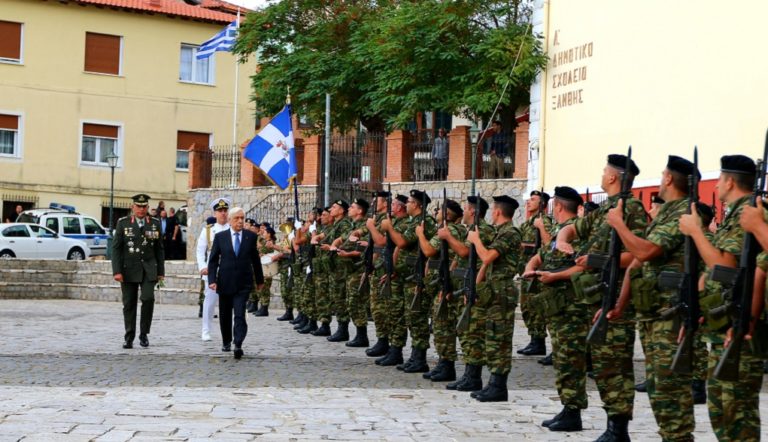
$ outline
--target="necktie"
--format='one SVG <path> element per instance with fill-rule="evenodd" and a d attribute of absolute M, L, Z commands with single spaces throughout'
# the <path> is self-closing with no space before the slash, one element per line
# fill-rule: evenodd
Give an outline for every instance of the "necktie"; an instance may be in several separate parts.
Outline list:
<path fill-rule="evenodd" d="M 144 223 L 143 220 L 139 220 L 138 223 L 140 228 L 143 228 Z"/>
<path fill-rule="evenodd" d="M 238 255 L 241 242 L 240 243 L 239 233 L 235 233 L 234 236 L 235 236 L 234 241 L 234 249 L 235 255 Z"/>

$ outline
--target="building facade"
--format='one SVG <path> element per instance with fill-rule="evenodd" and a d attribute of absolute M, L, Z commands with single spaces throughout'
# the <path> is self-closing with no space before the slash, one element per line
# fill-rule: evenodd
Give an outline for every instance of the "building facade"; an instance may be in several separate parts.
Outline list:
<path fill-rule="evenodd" d="M 240 65 L 236 82 L 236 59 L 230 52 L 218 52 L 202 62 L 194 59 L 198 46 L 236 20 L 236 8 L 219 0 L 205 0 L 201 6 L 190 6 L 179 0 L 4 0 L 0 5 L 0 198 L 3 204 L 3 219 L 12 218 L 15 205 L 46 207 L 52 202 L 75 206 L 77 210 L 107 222 L 112 172 L 106 160 L 111 152 L 119 157 L 114 172 L 115 207 L 124 213 L 130 205 L 130 196 L 140 192 L 152 195 L 153 205 L 164 199 L 167 207 L 178 207 L 188 200 L 188 149 L 193 145 L 220 146 L 238 144 L 253 136 L 255 124 L 249 84 L 256 65 L 254 58 Z M 237 124 L 233 125 L 237 95 Z"/>

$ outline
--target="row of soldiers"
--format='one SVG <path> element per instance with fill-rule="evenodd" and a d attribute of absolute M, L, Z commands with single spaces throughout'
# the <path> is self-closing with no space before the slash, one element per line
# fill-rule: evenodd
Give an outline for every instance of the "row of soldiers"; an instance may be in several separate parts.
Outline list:
<path fill-rule="evenodd" d="M 479 196 L 471 196 L 462 203 L 447 199 L 441 201 L 443 209 L 435 218 L 427 214 L 430 197 L 416 188 L 408 196 L 377 192 L 371 208 L 366 200 L 336 201 L 328 208 L 313 210 L 296 229 L 284 255 L 284 297 L 287 321 L 295 306 L 300 313 L 292 322 L 299 333 L 326 336 L 330 342 L 347 341 L 348 347 L 368 347 L 368 308 L 376 326 L 376 343 L 365 351 L 380 366 L 394 366 L 407 373 L 419 373 L 435 382 L 448 381 L 447 389 L 470 392 L 480 402 L 507 401 L 515 311 L 519 301 L 532 338 L 530 347 L 542 346 L 548 328 L 552 341 L 556 386 L 564 409 L 541 424 L 553 431 L 581 431 L 581 410 L 587 407 L 586 383 L 588 358 L 607 416 L 607 426 L 599 441 L 629 440 L 628 426 L 633 414 L 635 388 L 633 363 L 635 335 L 638 330 L 646 361 L 646 386 L 662 440 L 693 440 L 694 423 L 692 385 L 702 385 L 708 364 L 707 392 L 710 421 L 718 440 L 759 440 L 760 432 L 758 405 L 763 371 L 761 356 L 749 345 L 742 346 L 738 380 L 726 381 L 711 376 L 730 338 L 729 316 L 711 317 L 708 313 L 732 300 L 731 292 L 708 278 L 715 265 L 736 266 L 746 230 L 768 249 L 768 225 L 762 209 L 747 205 L 756 177 L 756 163 L 743 155 L 723 156 L 717 194 L 727 208 L 725 218 L 713 235 L 706 230 L 713 213 L 702 203 L 690 210 L 688 177 L 700 174 L 691 161 L 671 155 L 661 177 L 659 196 L 665 201 L 651 221 L 641 202 L 622 191 L 622 183 L 630 188 L 640 169 L 623 154 L 608 155 L 600 184 L 607 197 L 599 206 L 584 210 L 584 200 L 574 188 L 555 187 L 551 218 L 544 213 L 548 195 L 534 191 L 528 204 L 528 220 L 518 228 L 511 224 L 518 202 L 506 195 L 494 196 L 491 204 Z M 671 370 L 682 325 L 679 316 L 662 315 L 679 303 L 678 292 L 658 285 L 661 271 L 682 271 L 684 238 L 692 238 L 703 262 L 700 286 L 702 325 L 696 335 L 695 356 L 697 369 L 690 375 Z M 588 256 L 608 253 L 612 231 L 621 241 L 620 297 L 607 314 L 609 320 L 605 344 L 586 344 L 593 318 L 601 313 L 601 269 L 588 265 Z M 430 345 L 430 320 L 439 362 L 430 370 L 425 353 Z M 761 253 L 756 278 L 764 288 L 768 256 Z M 754 322 L 762 315 L 763 292 L 755 291 Z M 457 341 L 466 369 L 457 381 Z M 469 308 L 468 326 L 457 331 L 457 321 Z M 445 257 L 445 244 L 449 252 L 450 272 L 439 271 Z M 406 361 L 402 351 L 410 333 L 411 355 Z M 365 257 L 372 250 L 374 265 L 368 269 Z M 356 336 L 350 341 L 349 321 L 356 327 Z M 483 382 L 482 367 L 490 371 L 490 380 Z M 337 317 L 337 329 L 331 334 L 331 319 Z M 469 266 L 474 255 L 478 267 Z"/>

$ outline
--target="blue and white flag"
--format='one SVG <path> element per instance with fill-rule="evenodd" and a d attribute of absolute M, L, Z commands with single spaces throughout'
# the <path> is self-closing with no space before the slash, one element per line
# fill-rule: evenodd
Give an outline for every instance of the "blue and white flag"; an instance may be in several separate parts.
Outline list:
<path fill-rule="evenodd" d="M 289 185 L 291 179 L 297 175 L 297 167 L 291 118 L 291 106 L 288 104 L 253 138 L 243 152 L 243 156 L 262 170 L 273 183 L 282 189 L 286 189 Z"/>
<path fill-rule="evenodd" d="M 216 51 L 230 51 L 234 45 L 237 36 L 238 24 L 237 20 L 230 24 L 220 32 L 206 42 L 202 43 L 197 52 L 196 57 L 199 60 L 207 58 Z"/>

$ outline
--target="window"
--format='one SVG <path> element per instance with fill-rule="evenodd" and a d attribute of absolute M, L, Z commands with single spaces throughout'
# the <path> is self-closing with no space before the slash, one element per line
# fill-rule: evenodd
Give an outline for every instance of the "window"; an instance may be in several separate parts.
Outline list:
<path fill-rule="evenodd" d="M 19 115 L 14 115 L 0 114 L 0 156 L 11 156 L 18 157 L 20 153 L 19 144 Z"/>
<path fill-rule="evenodd" d="M 3 230 L 3 236 L 8 237 L 30 237 L 29 231 L 27 230 L 26 226 L 22 225 L 18 225 L 16 226 L 12 226 Z"/>
<path fill-rule="evenodd" d="M 94 219 L 88 218 L 83 218 L 83 222 L 86 234 L 104 234 L 104 231 L 98 224 Z"/>
<path fill-rule="evenodd" d="M 46 227 L 56 232 L 59 232 L 59 226 L 58 219 L 56 218 L 47 218 L 45 222 L 45 227 Z"/>
<path fill-rule="evenodd" d="M 119 154 L 118 143 L 120 126 L 88 123 L 83 123 L 82 131 L 81 154 L 81 163 L 104 166 L 108 166 L 107 157 L 111 153 Z"/>
<path fill-rule="evenodd" d="M 197 147 L 208 147 L 210 143 L 210 134 L 184 131 L 177 131 L 177 145 L 176 168 L 186 170 L 189 168 L 189 151 L 193 144 Z"/>
<path fill-rule="evenodd" d="M 23 25 L 19 23 L 4 21 L 0 21 L 0 61 L 12 63 L 22 63 L 22 45 Z"/>
<path fill-rule="evenodd" d="M 64 229 L 63 234 L 81 234 L 80 223 L 79 218 L 75 217 L 63 217 L 63 221 Z"/>
<path fill-rule="evenodd" d="M 32 231 L 34 237 L 50 238 L 54 237 L 54 235 L 51 231 L 46 229 L 41 226 L 35 225 L 31 225 L 29 226 Z"/>
<path fill-rule="evenodd" d="M 86 32 L 85 53 L 85 61 L 84 68 L 85 72 L 119 75 L 121 74 L 121 55 L 122 37 L 110 35 Z"/>
<path fill-rule="evenodd" d="M 213 70 L 214 66 L 213 57 L 209 57 L 201 60 L 196 59 L 198 47 L 192 45 L 182 44 L 180 54 L 180 66 L 179 77 L 180 81 L 205 84 L 213 84 L 214 79 Z"/>

